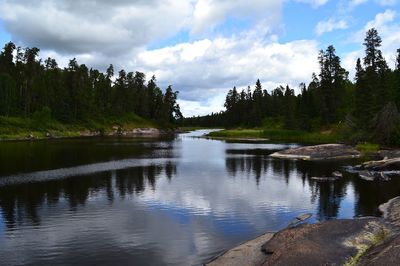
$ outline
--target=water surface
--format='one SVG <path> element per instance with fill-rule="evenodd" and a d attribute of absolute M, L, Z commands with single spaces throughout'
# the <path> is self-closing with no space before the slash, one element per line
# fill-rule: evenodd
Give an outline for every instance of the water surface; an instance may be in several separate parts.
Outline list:
<path fill-rule="evenodd" d="M 347 175 L 340 181 L 328 183 L 314 182 L 310 177 L 327 175 L 343 166 L 357 163 L 352 161 L 318 162 L 291 161 L 268 158 L 269 154 L 275 151 L 296 146 L 296 144 L 236 143 L 198 138 L 207 131 L 198 131 L 187 134 L 183 134 L 174 139 L 150 140 L 108 138 L 100 139 L 78 139 L 26 142 L 0 142 L 0 264 L 9 265 L 199 265 L 226 249 L 257 236 L 267 231 L 276 231 L 286 226 L 295 216 L 308 212 L 313 213 L 312 221 L 359 216 L 379 216 L 378 205 L 400 194 L 400 180 L 393 179 L 389 182 L 371 182 L 360 180 L 356 176 Z"/>

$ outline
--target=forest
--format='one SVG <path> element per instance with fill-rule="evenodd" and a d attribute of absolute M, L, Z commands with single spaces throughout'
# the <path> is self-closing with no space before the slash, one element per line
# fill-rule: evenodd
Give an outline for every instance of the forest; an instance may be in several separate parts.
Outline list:
<path fill-rule="evenodd" d="M 269 92 L 263 88 L 261 82 L 257 80 L 254 90 L 250 88 L 239 90 L 235 87 L 227 93 L 225 103 L 225 111 L 205 116 L 186 118 L 184 122 L 186 126 L 224 127 L 231 128 L 277 127 L 286 130 L 297 130 L 303 132 L 313 132 L 323 130 L 333 130 L 341 135 L 341 140 L 351 143 L 357 143 L 365 141 L 388 145 L 400 145 L 400 116 L 397 108 L 400 104 L 400 48 L 396 52 L 395 70 L 390 69 L 380 49 L 382 41 L 376 29 L 373 28 L 367 31 L 364 41 L 365 53 L 364 58 L 359 58 L 355 64 L 355 79 L 353 83 L 349 78 L 349 74 L 341 65 L 341 60 L 332 45 L 320 51 L 318 58 L 320 70 L 318 74 L 313 73 L 310 84 L 301 83 L 299 89 L 300 93 L 296 94 L 294 89 L 287 86 L 281 86 Z"/>
<path fill-rule="evenodd" d="M 75 58 L 70 60 L 68 66 L 61 69 L 55 59 L 48 58 L 43 61 L 39 57 L 39 49 L 35 47 L 31 48 L 16 47 L 15 43 L 9 42 L 4 47 L 0 55 L 0 117 L 3 124 L 14 120 L 9 118 L 23 118 L 44 121 L 52 120 L 61 123 L 76 123 L 83 124 L 93 121 L 102 121 L 131 114 L 134 117 L 146 119 L 164 127 L 173 125 L 178 120 L 183 118 L 177 100 L 178 92 L 168 86 L 164 93 L 157 85 L 155 76 L 147 81 L 144 73 L 138 72 L 127 72 L 122 69 L 115 76 L 113 64 L 109 66 L 105 73 L 78 63 Z"/>

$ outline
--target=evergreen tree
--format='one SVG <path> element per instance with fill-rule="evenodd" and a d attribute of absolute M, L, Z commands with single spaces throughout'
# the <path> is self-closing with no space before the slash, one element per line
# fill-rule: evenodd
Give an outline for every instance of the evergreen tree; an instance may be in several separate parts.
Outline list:
<path fill-rule="evenodd" d="M 364 44 L 365 46 L 365 51 L 364 64 L 365 70 L 362 69 L 359 62 L 357 62 L 356 71 L 356 82 L 357 97 L 358 97 L 355 116 L 358 118 L 361 126 L 366 130 L 371 124 L 371 120 L 375 115 L 385 104 L 388 100 L 390 94 L 387 82 L 387 76 L 388 68 L 386 63 L 379 48 L 381 45 L 381 39 L 376 29 L 372 28 L 367 32 Z"/>
<path fill-rule="evenodd" d="M 260 125 L 263 117 L 263 92 L 261 83 L 259 79 L 258 79 L 256 83 L 255 89 L 253 93 L 253 101 L 252 116 L 252 120 L 250 120 L 251 125 L 254 126 Z"/>
<path fill-rule="evenodd" d="M 321 51 L 319 56 L 320 70 L 320 75 L 321 105 L 321 110 L 323 121 L 328 124 L 338 121 L 338 111 L 341 105 L 341 96 L 343 95 L 345 82 L 347 79 L 347 72 L 341 67 L 340 63 L 340 59 L 335 53 L 335 49 L 333 46 L 329 46 L 325 52 Z"/>
<path fill-rule="evenodd" d="M 367 31 L 364 41 L 365 50 L 366 54 L 364 58 L 364 64 L 367 68 L 371 68 L 373 71 L 377 71 L 378 69 L 387 68 L 387 65 L 382 55 L 382 53 L 380 49 L 379 48 L 381 45 L 382 40 L 378 34 L 377 30 L 374 28 L 372 28 Z"/>
<path fill-rule="evenodd" d="M 50 114 L 54 118 L 63 122 L 84 121 L 109 116 L 121 115 L 134 112 L 138 115 L 171 124 L 182 117 L 179 106 L 176 102 L 177 93 L 168 88 L 166 97 L 155 83 L 155 76 L 146 86 L 144 73 L 139 72 L 131 72 L 127 74 L 124 70 L 119 71 L 118 76 L 113 83 L 114 68 L 111 64 L 104 74 L 95 69 L 90 69 L 85 65 L 79 65 L 75 58 L 70 60 L 66 68 L 60 69 L 55 59 L 48 58 L 43 62 L 38 58 L 39 48 L 21 48 L 10 42 L 6 44 L 0 54 L 0 116 L 11 116 L 40 117 L 36 114 Z M 172 106 L 169 112 L 165 109 L 166 101 Z"/>

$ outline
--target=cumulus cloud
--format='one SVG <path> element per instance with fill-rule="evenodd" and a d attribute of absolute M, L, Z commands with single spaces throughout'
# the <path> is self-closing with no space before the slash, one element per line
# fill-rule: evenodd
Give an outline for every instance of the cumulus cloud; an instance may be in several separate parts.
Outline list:
<path fill-rule="evenodd" d="M 316 34 L 319 36 L 325 33 L 334 31 L 335 30 L 340 29 L 344 29 L 348 28 L 348 25 L 346 21 L 342 19 L 341 20 L 337 20 L 330 18 L 329 20 L 323 21 L 318 22 L 318 23 L 315 29 Z"/>
<path fill-rule="evenodd" d="M 365 29 L 374 28 L 378 28 L 378 29 L 386 26 L 387 23 L 391 22 L 395 19 L 396 13 L 394 10 L 391 10 L 389 9 L 382 13 L 379 13 L 376 15 L 374 20 L 368 22 L 364 28 Z"/>
<path fill-rule="evenodd" d="M 235 85 L 240 88 L 253 84 L 258 78 L 263 82 L 266 89 L 273 89 L 279 85 L 289 84 L 295 87 L 301 82 L 307 81 L 310 77 L 311 73 L 318 70 L 317 57 L 319 44 L 315 41 L 300 40 L 282 44 L 274 41 L 266 42 L 250 33 L 240 35 L 227 38 L 223 37 L 216 38 L 212 40 L 206 39 L 196 42 L 179 44 L 175 46 L 139 53 L 136 60 L 137 64 L 145 68 L 150 75 L 154 74 L 162 80 L 167 80 L 181 91 L 181 99 L 188 101 L 205 101 L 209 98 L 217 95 L 224 94 Z"/>
<path fill-rule="evenodd" d="M 381 13 L 376 14 L 375 18 L 371 21 L 367 22 L 363 29 L 353 34 L 352 37 L 351 42 L 358 43 L 362 43 L 365 37 L 365 33 L 372 28 L 376 28 L 382 40 L 382 44 L 381 49 L 386 60 L 390 67 L 394 67 L 396 55 L 396 51 L 399 47 L 400 39 L 400 24 L 396 22 L 397 13 L 393 10 L 388 9 Z M 354 69 L 357 58 L 363 58 L 365 53 L 362 47 L 361 49 L 350 52 L 346 54 L 343 61 L 344 63 L 344 67 L 350 72 L 350 76 L 353 77 L 355 72 Z"/>
<path fill-rule="evenodd" d="M 367 0 L 350 0 L 352 1 L 348 1 L 348 6 L 350 10 L 354 8 L 367 2 L 369 1 Z"/>
<path fill-rule="evenodd" d="M 400 24 L 395 21 L 397 14 L 395 10 L 388 9 L 383 12 L 376 14 L 375 18 L 371 21 L 367 22 L 363 29 L 358 32 L 354 35 L 356 37 L 354 41 L 362 42 L 365 36 L 366 31 L 372 28 L 377 28 L 378 32 L 382 39 L 382 49 L 384 53 L 391 58 L 390 54 L 394 53 L 398 47 L 400 42 Z"/>
<path fill-rule="evenodd" d="M 23 0 L 12 1 L 8 0 L 0 0 L 0 10 L 5 27 L 15 39 L 27 44 L 69 53 L 79 53 L 96 52 L 114 54 L 124 53 L 128 49 L 145 45 L 150 41 L 170 36 L 183 27 L 192 9 L 190 2 L 182 0 L 168 0 L 160 1 L 156 0 L 146 1 L 141 0 L 129 1 L 125 0 L 111 1 L 100 0 L 86 1 L 74 1 L 62 0 L 58 1 L 46 0 L 35 1 Z"/>
<path fill-rule="evenodd" d="M 305 3 L 310 4 L 314 7 L 316 8 L 324 5 L 329 1 L 327 0 L 294 0 L 297 2 Z"/>
<path fill-rule="evenodd" d="M 398 1 L 396 0 L 374 0 L 373 2 L 381 6 L 392 6 L 396 5 Z M 353 8 L 365 3 L 369 2 L 369 0 L 350 0 L 348 4 L 350 8 Z"/>
<path fill-rule="evenodd" d="M 396 5 L 398 1 L 396 0 L 375 0 L 375 2 L 383 6 L 392 6 Z"/>
<path fill-rule="evenodd" d="M 369 0 L 351 0 L 350 3 L 352 5 L 356 6 L 364 3 L 368 1 Z"/>
<path fill-rule="evenodd" d="M 228 17 L 235 17 L 243 19 L 247 19 L 256 20 L 260 19 L 264 20 L 269 24 L 274 24 L 278 22 L 280 18 L 282 2 L 281 0 L 272 0 L 268 1 L 262 0 L 255 0 L 250 3 L 246 0 L 238 0 L 234 1 L 228 0 L 198 0 L 195 4 L 191 29 L 192 33 L 197 34 L 212 30 L 217 25 L 222 22 Z"/>

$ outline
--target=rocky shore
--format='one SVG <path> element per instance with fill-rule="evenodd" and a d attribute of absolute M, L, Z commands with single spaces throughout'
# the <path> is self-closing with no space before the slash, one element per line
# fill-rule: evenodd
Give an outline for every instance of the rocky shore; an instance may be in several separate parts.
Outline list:
<path fill-rule="evenodd" d="M 113 131 L 105 133 L 104 132 L 96 131 L 90 131 L 80 132 L 81 137 L 82 136 L 112 136 L 131 137 L 158 137 L 170 133 L 172 133 L 165 130 L 161 130 L 157 128 L 142 128 L 128 129 L 124 129 L 120 127 L 114 126 Z"/>
<path fill-rule="evenodd" d="M 308 146 L 290 149 L 277 152 L 270 155 L 271 157 L 285 159 L 290 159 L 313 160 L 329 160 L 340 159 L 359 158 L 361 155 L 361 153 L 351 146 L 340 144 L 324 144 L 322 145 Z"/>
<path fill-rule="evenodd" d="M 269 233 L 229 250 L 206 265 L 218 266 L 231 265 L 246 265 L 250 266 L 261 265 L 265 266 L 270 265 L 349 265 L 399 265 L 400 257 L 400 196 L 380 206 L 384 214 L 382 218 L 373 217 L 369 218 L 332 220 L 311 224 L 299 220 L 300 224 L 291 224 L 286 228 L 274 234 Z"/>
<path fill-rule="evenodd" d="M 100 131 L 94 131 L 86 130 L 82 131 L 66 132 L 41 132 L 37 134 L 31 133 L 25 136 L 18 136 L 14 138 L 8 138 L 3 140 L 6 141 L 28 141 L 48 139 L 76 138 L 79 137 L 130 137 L 135 138 L 139 137 L 146 138 L 156 138 L 181 132 L 174 130 L 164 130 L 156 128 L 141 128 L 127 129 L 123 129 L 119 127 L 113 127 L 111 131 L 106 132 Z M 0 141 L 3 141 L 1 138 Z"/>

